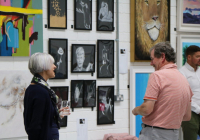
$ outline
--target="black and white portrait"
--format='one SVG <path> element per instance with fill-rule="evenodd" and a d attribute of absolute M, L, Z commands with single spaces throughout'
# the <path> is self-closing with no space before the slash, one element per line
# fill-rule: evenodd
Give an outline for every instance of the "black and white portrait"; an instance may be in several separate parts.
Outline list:
<path fill-rule="evenodd" d="M 113 31 L 114 29 L 114 4 L 114 0 L 97 0 L 97 30 L 100 31 Z"/>
<path fill-rule="evenodd" d="M 71 108 L 83 107 L 83 80 L 71 80 Z"/>
<path fill-rule="evenodd" d="M 114 124 L 114 86 L 98 86 L 98 103 L 97 120 L 97 124 Z"/>
<path fill-rule="evenodd" d="M 96 80 L 84 80 L 84 101 L 83 106 L 86 107 L 95 107 L 96 105 Z"/>
<path fill-rule="evenodd" d="M 97 51 L 97 77 L 100 78 L 114 78 L 114 40 L 98 40 L 97 42 L 98 46 Z"/>
<path fill-rule="evenodd" d="M 75 29 L 80 30 L 92 30 L 92 0 L 74 0 L 74 5 L 75 3 L 74 10 L 75 8 L 74 13 L 75 19 L 74 21 Z"/>
<path fill-rule="evenodd" d="M 95 45 L 85 44 L 72 44 L 72 53 L 71 57 L 72 55 L 71 68 L 71 72 L 74 73 L 88 73 L 95 72 Z"/>
<path fill-rule="evenodd" d="M 50 53 L 53 57 L 55 61 L 55 66 L 57 67 L 55 71 L 55 78 L 53 79 L 67 79 L 68 77 L 68 51 L 67 47 L 68 41 L 67 39 L 56 39 L 50 38 L 49 41 L 49 55 Z"/>

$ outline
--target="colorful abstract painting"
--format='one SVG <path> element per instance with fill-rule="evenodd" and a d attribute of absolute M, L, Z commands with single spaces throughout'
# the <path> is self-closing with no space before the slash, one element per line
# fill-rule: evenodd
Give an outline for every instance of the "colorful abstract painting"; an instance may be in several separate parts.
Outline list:
<path fill-rule="evenodd" d="M 185 54 L 187 48 L 191 45 L 195 45 L 200 47 L 200 41 L 199 43 L 197 42 L 182 42 L 182 65 L 184 65 L 187 60 L 186 56 L 186 52 Z"/>
<path fill-rule="evenodd" d="M 135 94 L 136 92 L 135 98 L 136 96 L 135 101 L 136 105 L 134 106 L 139 106 L 145 101 L 143 100 L 146 90 L 146 89 L 148 82 L 150 74 L 148 73 L 136 73 L 135 76 Z M 135 133 L 138 138 L 140 133 L 140 132 L 142 129 L 141 125 L 142 123 L 142 117 L 141 115 L 137 115 L 135 121 L 136 127 L 135 125 L 136 129 L 135 127 L 136 132 Z"/>
<path fill-rule="evenodd" d="M 43 52 L 43 32 L 42 19 L 43 21 L 42 14 L 42 0 L 0 0 L 0 29 L 1 27 L 0 36 L 0 56 L 29 56 L 34 53 L 37 52 Z"/>
<path fill-rule="evenodd" d="M 25 91 L 28 85 L 29 85 L 32 78 L 32 74 L 28 71 L 0 71 L 1 74 L 0 79 L 0 113 L 1 111 L 0 120 L 0 139 L 5 138 L 9 138 L 27 136 L 27 135 L 24 128 L 23 115 L 24 106 L 23 103 Z"/>
<path fill-rule="evenodd" d="M 183 23 L 188 24 L 200 24 L 200 0 L 183 0 Z"/>

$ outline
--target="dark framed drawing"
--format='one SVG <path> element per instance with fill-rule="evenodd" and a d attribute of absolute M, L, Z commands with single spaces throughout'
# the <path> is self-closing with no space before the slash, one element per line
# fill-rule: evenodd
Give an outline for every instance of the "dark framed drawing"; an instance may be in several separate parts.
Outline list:
<path fill-rule="evenodd" d="M 97 105 L 98 103 L 97 116 L 97 125 L 106 124 L 113 124 L 115 123 L 114 118 L 114 86 L 98 86 L 98 96 L 97 101 L 98 101 Z"/>
<path fill-rule="evenodd" d="M 71 72 L 74 73 L 91 73 L 95 72 L 95 45 L 91 44 L 72 44 L 71 55 Z"/>
<path fill-rule="evenodd" d="M 130 43 L 131 47 L 130 50 L 130 54 L 131 62 L 137 61 L 140 62 L 150 62 L 150 56 L 149 49 L 159 42 L 170 41 L 170 0 L 140 0 L 131 0 L 130 3 L 130 14 L 131 12 L 130 19 L 131 22 L 130 27 L 131 32 L 130 37 Z"/>
<path fill-rule="evenodd" d="M 67 29 L 67 0 L 48 0 L 48 28 L 55 29 Z"/>
<path fill-rule="evenodd" d="M 50 38 L 49 41 L 49 55 L 50 53 L 53 57 L 54 58 L 56 67 L 57 67 L 55 71 L 55 78 L 52 79 L 67 79 L 68 77 L 68 40 L 66 39 L 62 39 Z"/>
<path fill-rule="evenodd" d="M 61 101 L 64 100 L 68 100 L 68 88 L 69 90 L 68 86 L 60 86 L 58 87 L 51 87 L 51 88 L 59 98 L 59 101 L 57 105 L 59 109 L 60 107 L 61 109 Z M 60 127 L 66 127 L 67 125 L 67 116 L 66 116 L 62 118 L 60 123 Z"/>
<path fill-rule="evenodd" d="M 97 31 L 113 31 L 114 29 L 114 0 L 97 0 Z"/>
<path fill-rule="evenodd" d="M 84 80 L 84 89 L 83 87 L 84 91 L 84 94 L 83 107 L 95 107 L 96 105 L 96 80 Z"/>
<path fill-rule="evenodd" d="M 97 50 L 97 78 L 114 78 L 114 40 L 97 40 L 97 45 L 98 43 Z"/>
<path fill-rule="evenodd" d="M 83 80 L 71 80 L 71 108 L 76 108 L 83 107 L 83 85 L 84 87 L 83 83 Z"/>
<path fill-rule="evenodd" d="M 92 30 L 92 0 L 74 0 L 74 26 L 75 30 Z"/>

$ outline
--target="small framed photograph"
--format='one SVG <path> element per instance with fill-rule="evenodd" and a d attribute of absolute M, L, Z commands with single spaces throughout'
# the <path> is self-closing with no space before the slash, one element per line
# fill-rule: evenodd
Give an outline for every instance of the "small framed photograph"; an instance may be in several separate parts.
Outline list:
<path fill-rule="evenodd" d="M 67 29 L 67 0 L 48 0 L 48 28 L 55 29 Z"/>
<path fill-rule="evenodd" d="M 96 80 L 84 80 L 84 89 L 83 87 L 84 91 L 84 94 L 83 107 L 95 107 L 96 105 Z"/>
<path fill-rule="evenodd" d="M 61 104 L 62 100 L 68 100 L 68 86 L 61 86 L 57 87 L 51 87 L 51 88 L 59 98 L 58 104 L 57 105 L 59 109 L 61 108 Z M 62 118 L 60 123 L 60 127 L 66 127 L 67 125 L 67 116 L 66 116 Z"/>
<path fill-rule="evenodd" d="M 114 31 L 114 0 L 97 0 L 97 31 Z"/>
<path fill-rule="evenodd" d="M 91 73 L 95 72 L 95 45 L 89 44 L 72 44 L 71 54 L 72 52 L 71 59 L 71 72 L 74 73 Z"/>
<path fill-rule="evenodd" d="M 113 124 L 115 123 L 114 118 L 114 86 L 98 86 L 98 100 L 97 98 L 98 102 L 97 117 L 97 125 L 106 124 Z"/>
<path fill-rule="evenodd" d="M 97 78 L 114 78 L 114 40 L 97 40 L 97 45 L 98 43 L 97 50 Z"/>
<path fill-rule="evenodd" d="M 92 30 L 92 0 L 74 0 L 74 27 L 75 25 L 74 29 L 77 30 Z"/>
<path fill-rule="evenodd" d="M 71 80 L 71 108 L 76 108 L 83 107 L 83 85 L 84 87 L 83 83 L 83 80 Z"/>
<path fill-rule="evenodd" d="M 55 66 L 57 67 L 55 71 L 55 78 L 52 79 L 67 79 L 68 77 L 68 40 L 66 39 L 62 39 L 50 38 L 49 41 L 49 55 L 50 53 L 53 57 L 55 61 Z"/>

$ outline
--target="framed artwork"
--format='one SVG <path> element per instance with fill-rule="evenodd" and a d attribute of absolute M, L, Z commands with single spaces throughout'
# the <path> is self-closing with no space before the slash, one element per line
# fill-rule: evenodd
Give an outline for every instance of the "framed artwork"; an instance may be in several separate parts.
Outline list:
<path fill-rule="evenodd" d="M 177 64 L 178 68 L 182 67 L 185 63 L 187 60 L 186 61 L 186 56 L 185 52 L 187 48 L 191 45 L 195 45 L 200 47 L 200 35 L 179 35 L 177 41 L 178 42 L 177 45 L 177 50 L 180 50 L 178 51 L 177 52 Z"/>
<path fill-rule="evenodd" d="M 16 137 L 26 137 L 27 133 L 25 132 L 23 115 L 24 107 L 24 97 L 26 88 L 28 87 L 33 76 L 28 70 L 26 71 L 16 71 L 18 70 L 11 71 L 7 70 L 5 71 L 1 70 L 0 83 L 0 87 L 1 91 L 0 96 L 0 112 L 4 115 L 0 115 L 0 139 L 5 139 L 9 138 L 12 139 L 16 139 Z"/>
<path fill-rule="evenodd" d="M 83 107 L 83 85 L 84 87 L 83 83 L 83 80 L 71 80 L 71 108 L 76 108 Z"/>
<path fill-rule="evenodd" d="M 114 29 L 114 0 L 97 0 L 97 31 L 113 31 Z"/>
<path fill-rule="evenodd" d="M 67 0 L 48 0 L 48 28 L 55 29 L 67 29 Z"/>
<path fill-rule="evenodd" d="M 132 0 L 130 1 L 131 13 L 131 19 L 130 17 L 131 22 L 130 26 L 131 32 L 130 36 L 131 44 L 130 53 L 131 62 L 137 61 L 140 62 L 145 62 L 150 61 L 150 56 L 149 49 L 159 42 L 168 41 L 170 40 L 170 0 L 164 0 L 160 1 L 154 0 Z"/>
<path fill-rule="evenodd" d="M 57 105 L 60 110 L 61 106 L 61 101 L 64 100 L 68 100 L 68 86 L 62 86 L 58 87 L 51 87 L 52 91 L 53 89 L 54 91 L 59 98 L 59 101 Z M 65 116 L 61 119 L 60 126 L 61 127 L 66 127 L 67 125 L 67 116 Z"/>
<path fill-rule="evenodd" d="M 62 39 L 50 38 L 49 41 L 49 55 L 50 53 L 53 57 L 55 61 L 55 64 L 57 68 L 55 70 L 55 78 L 52 79 L 67 79 L 68 77 L 68 40 L 66 39 Z"/>
<path fill-rule="evenodd" d="M 114 86 L 98 86 L 98 96 L 97 101 L 98 101 L 97 105 L 98 103 L 97 114 L 97 125 L 108 124 L 113 124 L 115 123 L 114 118 Z"/>
<path fill-rule="evenodd" d="M 92 30 L 92 0 L 74 0 L 74 25 L 75 30 Z"/>
<path fill-rule="evenodd" d="M 199 15 L 200 9 L 200 1 L 196 0 L 177 0 L 177 31 L 190 32 L 200 32 L 200 13 Z"/>
<path fill-rule="evenodd" d="M 151 66 L 131 66 L 130 69 L 130 92 L 133 94 L 130 94 L 130 112 L 132 112 L 132 111 L 136 106 L 140 106 L 143 102 L 144 101 L 143 99 L 145 94 L 148 81 L 150 74 L 154 72 L 154 68 Z M 135 136 L 139 137 L 140 132 L 142 129 L 141 125 L 142 123 L 142 117 L 143 116 L 139 115 L 136 116 L 131 113 L 130 114 L 130 134 Z"/>
<path fill-rule="evenodd" d="M 83 93 L 84 98 L 83 103 L 83 107 L 95 107 L 96 105 L 96 80 L 84 80 L 84 89 L 83 87 L 84 91 L 84 95 Z"/>
<path fill-rule="evenodd" d="M 100 78 L 114 78 L 114 40 L 97 40 L 97 45 L 98 43 L 97 50 L 97 77 Z"/>
<path fill-rule="evenodd" d="M 91 44 L 72 44 L 71 55 L 71 72 L 74 73 L 91 73 L 95 72 L 95 45 Z"/>
<path fill-rule="evenodd" d="M 1 28 L 0 35 L 0 56 L 30 56 L 35 53 L 38 52 L 43 52 L 43 15 L 42 4 L 42 0 L 22 0 L 18 1 L 14 0 L 0 0 L 0 30 Z"/>

